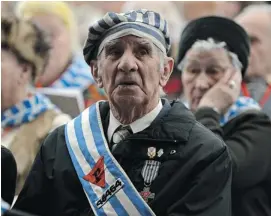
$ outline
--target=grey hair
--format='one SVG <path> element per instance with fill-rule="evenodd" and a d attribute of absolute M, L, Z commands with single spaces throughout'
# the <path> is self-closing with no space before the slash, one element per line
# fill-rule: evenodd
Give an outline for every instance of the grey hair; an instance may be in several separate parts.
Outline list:
<path fill-rule="evenodd" d="M 163 71 L 165 62 L 166 54 L 157 47 L 157 51 L 159 56 L 159 60 L 160 64 L 159 65 L 159 70 L 161 74 L 162 72 Z M 159 93 L 160 97 L 165 97 L 167 95 L 164 91 L 162 86 L 159 86 Z"/>
<path fill-rule="evenodd" d="M 227 50 L 227 46 L 226 42 L 222 41 L 223 42 L 216 42 L 213 38 L 209 38 L 206 40 L 199 40 L 194 43 L 190 49 L 192 50 L 209 51 L 215 49 L 221 49 L 221 48 L 225 50 L 229 56 L 232 62 L 232 65 L 239 71 L 241 71 L 243 67 L 243 66 L 238 57 L 236 54 Z M 177 68 L 181 71 L 183 70 L 186 59 L 186 57 L 184 57 L 182 61 L 178 64 Z"/>
<path fill-rule="evenodd" d="M 166 55 L 162 52 L 164 51 L 161 51 L 158 47 L 157 50 L 159 57 L 159 63 L 160 61 L 159 67 L 159 71 L 162 71 L 164 67 Z"/>

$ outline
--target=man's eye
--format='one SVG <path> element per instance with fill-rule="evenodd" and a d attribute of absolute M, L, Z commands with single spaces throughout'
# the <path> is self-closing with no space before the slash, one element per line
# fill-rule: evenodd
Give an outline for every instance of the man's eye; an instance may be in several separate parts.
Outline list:
<path fill-rule="evenodd" d="M 149 52 L 145 49 L 140 49 L 139 52 L 140 55 L 147 55 L 148 53 Z"/>
<path fill-rule="evenodd" d="M 109 54 L 113 56 L 117 56 L 121 55 L 121 51 L 116 49 L 113 49 L 109 51 Z"/>

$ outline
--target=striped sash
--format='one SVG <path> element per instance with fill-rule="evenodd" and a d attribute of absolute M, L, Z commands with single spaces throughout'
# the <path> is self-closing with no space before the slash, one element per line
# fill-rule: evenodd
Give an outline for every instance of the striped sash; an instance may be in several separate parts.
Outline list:
<path fill-rule="evenodd" d="M 67 124 L 65 128 L 65 138 L 69 153 L 78 176 L 88 200 L 95 215 L 102 215 L 111 216 L 116 215 L 123 216 L 127 216 L 131 215 L 136 216 L 142 215 L 147 216 L 153 216 L 155 215 L 147 204 L 142 198 L 122 168 L 110 152 L 104 133 L 99 108 L 99 104 L 103 102 L 100 101 L 88 108 L 79 116 Z M 105 184 L 105 188 L 89 182 L 85 178 L 91 171 L 100 162 L 104 163 Z"/>

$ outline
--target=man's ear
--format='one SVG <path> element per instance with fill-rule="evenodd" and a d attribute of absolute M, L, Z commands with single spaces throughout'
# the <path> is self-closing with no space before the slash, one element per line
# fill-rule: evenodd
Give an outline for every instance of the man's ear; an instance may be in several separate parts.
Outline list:
<path fill-rule="evenodd" d="M 164 87 L 168 81 L 173 70 L 174 64 L 174 59 L 170 57 L 165 57 L 164 63 L 164 67 L 162 71 L 161 70 L 161 74 L 160 83 L 159 81 L 160 86 Z"/>
<path fill-rule="evenodd" d="M 99 72 L 98 66 L 98 62 L 97 60 L 93 60 L 90 62 L 91 72 L 92 74 L 94 79 L 97 84 L 97 85 L 99 88 L 103 88 L 103 85 L 102 78 Z"/>

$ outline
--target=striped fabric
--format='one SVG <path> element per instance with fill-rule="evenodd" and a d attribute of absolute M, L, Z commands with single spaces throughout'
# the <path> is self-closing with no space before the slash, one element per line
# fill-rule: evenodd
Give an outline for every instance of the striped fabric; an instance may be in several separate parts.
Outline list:
<path fill-rule="evenodd" d="M 74 57 L 71 64 L 68 68 L 62 75 L 59 79 L 52 83 L 50 87 L 57 88 L 79 88 L 83 90 L 87 89 L 90 85 L 95 84 L 95 82 L 92 76 L 90 69 L 90 67 L 86 64 L 81 56 L 77 55 L 78 56 L 74 56 Z"/>
<path fill-rule="evenodd" d="M 226 124 L 227 122 L 244 112 L 252 109 L 261 110 L 261 108 L 257 102 L 253 99 L 248 97 L 244 97 L 242 96 L 238 98 L 238 99 L 228 110 L 221 118 L 220 121 L 220 125 L 222 126 Z"/>
<path fill-rule="evenodd" d="M 261 110 L 261 108 L 257 102 L 253 99 L 248 97 L 240 96 L 237 100 L 220 119 L 220 125 L 223 126 L 232 119 L 236 117 L 246 111 L 252 109 Z M 182 101 L 185 106 L 189 109 L 189 105 L 187 101 Z"/>
<path fill-rule="evenodd" d="M 110 151 L 104 134 L 99 107 L 99 104 L 104 102 L 100 101 L 88 108 L 79 116 L 67 124 L 65 128 L 65 137 L 68 150 L 79 179 L 82 185 L 93 212 L 97 215 L 113 216 L 118 215 L 127 216 L 131 215 L 136 216 L 148 216 L 155 215 L 140 195 L 122 168 L 113 156 Z M 103 188 L 84 179 L 85 176 L 95 167 L 96 163 L 102 156 L 104 158 L 105 188 Z M 106 201 L 103 202 L 103 206 L 99 207 L 97 203 L 112 186 L 119 179 L 124 185 Z"/>
<path fill-rule="evenodd" d="M 54 109 L 58 110 L 58 108 L 53 104 L 51 102 L 48 98 L 41 94 L 38 94 L 38 93 L 25 100 L 13 106 L 1 113 L 1 125 L 3 129 L 6 128 L 12 127 L 19 126 L 22 124 L 30 122 L 34 120 L 40 115 L 46 111 L 49 110 Z"/>
<path fill-rule="evenodd" d="M 104 45 L 107 41 L 111 40 L 128 35 L 133 35 L 137 36 L 151 39 L 153 43 L 165 53 L 169 52 L 170 46 L 170 40 L 167 22 L 158 13 L 144 9 L 134 11 L 133 10 L 126 13 L 120 13 L 120 14 L 112 12 L 107 13 L 103 18 L 95 23 L 89 28 L 89 32 L 88 37 L 86 41 L 85 46 L 83 51 L 86 62 L 89 64 L 91 60 L 95 59 L 102 49 Z"/>

